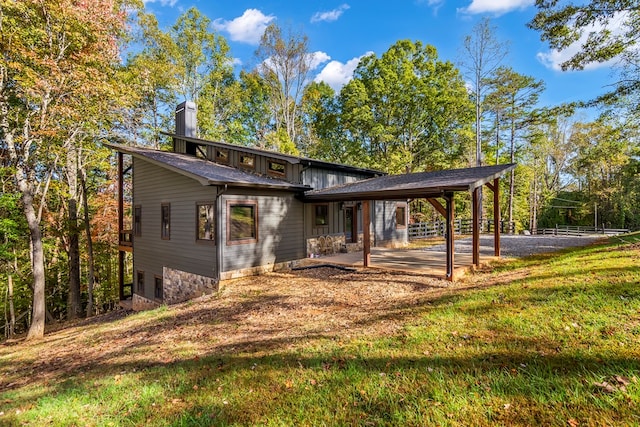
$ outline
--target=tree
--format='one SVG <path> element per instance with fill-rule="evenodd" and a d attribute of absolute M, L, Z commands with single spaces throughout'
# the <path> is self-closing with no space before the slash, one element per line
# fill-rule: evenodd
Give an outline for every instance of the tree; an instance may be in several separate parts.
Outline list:
<path fill-rule="evenodd" d="M 615 59 L 620 61 L 624 67 L 622 78 L 616 84 L 616 89 L 600 97 L 597 101 L 608 102 L 617 102 L 631 96 L 636 96 L 640 85 L 640 54 L 638 34 L 640 30 L 640 7 L 636 0 L 591 0 L 577 4 L 560 2 L 556 0 L 536 0 L 538 12 L 528 26 L 541 32 L 541 40 L 549 42 L 551 48 L 561 51 L 579 43 L 579 49 L 568 60 L 561 64 L 563 70 L 579 70 L 592 63 L 600 63 Z M 638 110 L 640 103 L 636 97 L 633 107 Z"/>
<path fill-rule="evenodd" d="M 126 16 L 123 2 L 115 0 L 104 0 L 80 3 L 69 0 L 26 0 L 22 1 L 0 0 L 0 50 L 2 54 L 0 65 L 0 135 L 7 152 L 30 236 L 33 279 L 33 297 L 32 320 L 27 339 L 35 339 L 43 336 L 45 319 L 45 265 L 40 224 L 44 200 L 64 143 L 77 134 L 77 127 L 70 128 L 66 125 L 73 123 L 84 123 L 84 108 L 90 108 L 96 97 L 108 100 L 112 95 L 110 76 L 118 60 L 118 39 L 124 30 Z"/>
<path fill-rule="evenodd" d="M 507 44 L 498 40 L 495 36 L 495 29 L 488 18 L 484 18 L 472 29 L 472 33 L 465 37 L 463 45 L 464 57 L 461 62 L 461 67 L 464 71 L 465 76 L 471 80 L 472 88 L 472 98 L 475 105 L 475 135 L 476 147 L 475 162 L 476 166 L 481 166 L 483 162 L 482 157 L 482 143 L 481 139 L 482 131 L 483 101 L 487 87 L 486 83 L 508 53 Z"/>
<path fill-rule="evenodd" d="M 468 146 L 468 131 L 472 115 L 472 109 L 462 77 L 452 63 L 439 60 L 436 49 L 432 46 L 406 40 L 395 42 L 379 59 L 374 54 L 364 57 L 356 69 L 352 80 L 340 92 L 341 120 L 348 137 L 357 141 L 369 157 L 369 166 L 397 173 L 442 169 L 453 165 L 462 158 Z"/>
<path fill-rule="evenodd" d="M 491 100 L 490 103 L 496 106 L 496 120 L 499 132 L 499 121 L 498 117 L 501 111 L 503 119 L 506 123 L 509 143 L 509 163 L 515 163 L 517 151 L 524 143 L 522 132 L 527 131 L 534 123 L 536 115 L 534 109 L 544 85 L 542 81 L 536 80 L 532 77 L 519 74 L 507 67 L 499 67 L 495 72 L 494 76 L 485 81 L 491 90 L 486 97 Z M 508 199 L 508 223 L 514 222 L 515 170 L 510 171 Z"/>
<path fill-rule="evenodd" d="M 260 62 L 257 69 L 259 73 L 267 84 L 270 90 L 270 99 L 276 135 L 283 126 L 287 136 L 292 143 L 297 144 L 297 130 L 299 114 L 299 104 L 311 65 L 312 57 L 308 51 L 308 40 L 305 35 L 294 33 L 292 29 L 288 30 L 287 34 L 283 34 L 282 29 L 273 22 L 266 28 L 261 40 L 260 45 L 256 51 L 256 55 Z"/>

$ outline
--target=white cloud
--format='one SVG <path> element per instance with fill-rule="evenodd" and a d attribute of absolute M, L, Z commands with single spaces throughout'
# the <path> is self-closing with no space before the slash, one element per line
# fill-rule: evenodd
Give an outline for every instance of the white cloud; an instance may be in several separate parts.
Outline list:
<path fill-rule="evenodd" d="M 328 63 L 316 77 L 313 81 L 320 82 L 325 82 L 337 92 L 347 83 L 352 79 L 354 70 L 356 69 L 362 57 L 372 54 L 374 52 L 368 52 L 361 56 L 353 58 L 345 63 L 344 64 L 335 60 Z"/>
<path fill-rule="evenodd" d="M 518 9 L 524 9 L 534 4 L 534 0 L 472 0 L 471 4 L 465 8 L 458 9 L 459 12 L 470 14 L 492 13 L 498 15 L 499 15 Z"/>
<path fill-rule="evenodd" d="M 143 0 L 143 3 L 146 5 L 150 3 L 158 3 L 162 6 L 167 6 L 174 7 L 178 0 Z"/>
<path fill-rule="evenodd" d="M 591 32 L 598 32 L 606 28 L 610 30 L 613 35 L 619 35 L 627 30 L 626 23 L 629 15 L 625 12 L 621 12 L 616 14 L 609 22 L 606 27 L 598 22 L 584 29 L 583 33 L 580 39 L 561 51 L 556 50 L 552 50 L 545 52 L 540 52 L 536 54 L 536 58 L 547 68 L 557 71 L 562 71 L 562 63 L 569 60 L 577 53 L 582 50 L 582 47 Z M 586 70 L 591 70 L 599 68 L 610 67 L 614 65 L 617 60 L 613 59 L 606 62 L 593 62 L 588 64 L 583 68 Z"/>
<path fill-rule="evenodd" d="M 343 4 L 335 9 L 330 11 L 322 12 L 316 12 L 311 18 L 310 22 L 312 23 L 325 21 L 328 22 L 336 21 L 344 12 L 351 7 L 347 4 Z"/>
<path fill-rule="evenodd" d="M 230 21 L 220 19 L 216 19 L 213 23 L 214 28 L 219 31 L 227 31 L 231 40 L 251 44 L 258 44 L 268 24 L 276 18 L 272 15 L 264 15 L 259 9 L 246 9 L 242 16 L 236 18 Z"/>
<path fill-rule="evenodd" d="M 310 53 L 310 60 L 309 64 L 310 66 L 310 70 L 314 70 L 315 69 L 322 64 L 330 60 L 331 58 L 329 55 L 324 52 L 320 51 L 315 51 L 317 52 Z"/>

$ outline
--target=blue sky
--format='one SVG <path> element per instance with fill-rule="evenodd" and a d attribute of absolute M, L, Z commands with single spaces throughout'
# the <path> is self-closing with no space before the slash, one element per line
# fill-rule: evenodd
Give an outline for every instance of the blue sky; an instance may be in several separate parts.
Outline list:
<path fill-rule="evenodd" d="M 253 68 L 256 62 L 254 54 L 264 27 L 273 22 L 286 29 L 290 27 L 309 36 L 309 50 L 314 53 L 318 63 L 312 74 L 312 78 L 325 81 L 337 90 L 348 81 L 360 57 L 370 52 L 379 56 L 398 40 L 408 39 L 436 46 L 440 59 L 458 63 L 462 58 L 463 39 L 484 16 L 490 18 L 498 39 L 509 43 L 509 53 L 503 63 L 518 72 L 544 81 L 547 86 L 539 104 L 550 106 L 565 102 L 590 99 L 608 90 L 607 86 L 615 81 L 611 64 L 592 66 L 582 71 L 562 72 L 558 66 L 571 52 L 553 52 L 541 41 L 538 33 L 525 27 L 536 12 L 533 0 L 397 0 L 393 2 L 373 0 L 329 1 L 221 0 L 145 0 L 147 11 L 155 14 L 162 28 L 167 29 L 173 24 L 178 16 L 194 5 L 213 22 L 213 29 L 226 38 L 238 67 Z"/>

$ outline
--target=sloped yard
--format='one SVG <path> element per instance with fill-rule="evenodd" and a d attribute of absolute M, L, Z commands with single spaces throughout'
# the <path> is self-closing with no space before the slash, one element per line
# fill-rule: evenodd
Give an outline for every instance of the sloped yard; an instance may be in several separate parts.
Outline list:
<path fill-rule="evenodd" d="M 10 342 L 0 346 L 0 425 L 430 425 L 640 425 L 640 246 L 615 243 L 503 263 L 454 283 L 414 275 L 320 268 L 240 279 L 225 286 L 219 294 L 183 304 L 141 313 L 118 312 L 51 330 L 42 343 Z"/>

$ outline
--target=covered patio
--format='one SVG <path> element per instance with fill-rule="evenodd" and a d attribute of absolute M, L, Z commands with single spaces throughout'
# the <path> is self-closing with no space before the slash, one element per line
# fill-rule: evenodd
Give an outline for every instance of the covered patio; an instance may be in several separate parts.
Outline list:
<path fill-rule="evenodd" d="M 508 164 L 430 172 L 383 176 L 330 188 L 305 193 L 305 201 L 318 202 L 361 201 L 363 205 L 363 217 L 364 246 L 360 261 L 355 258 L 355 254 L 344 254 L 322 258 L 327 263 L 386 268 L 393 270 L 412 271 L 441 277 L 444 265 L 444 278 L 454 281 L 456 269 L 480 265 L 480 189 L 485 186 L 492 190 L 493 198 L 494 223 L 500 223 L 499 190 L 499 178 L 515 168 L 516 164 Z M 372 249 L 370 243 L 370 227 L 371 221 L 369 204 L 370 200 L 404 200 L 424 197 L 445 218 L 446 228 L 446 252 L 438 252 L 399 250 Z M 470 192 L 472 197 L 472 229 L 473 249 L 471 254 L 455 254 L 453 224 L 455 216 L 455 207 L 454 196 L 456 192 Z M 494 257 L 500 257 L 500 227 L 494 227 Z"/>

